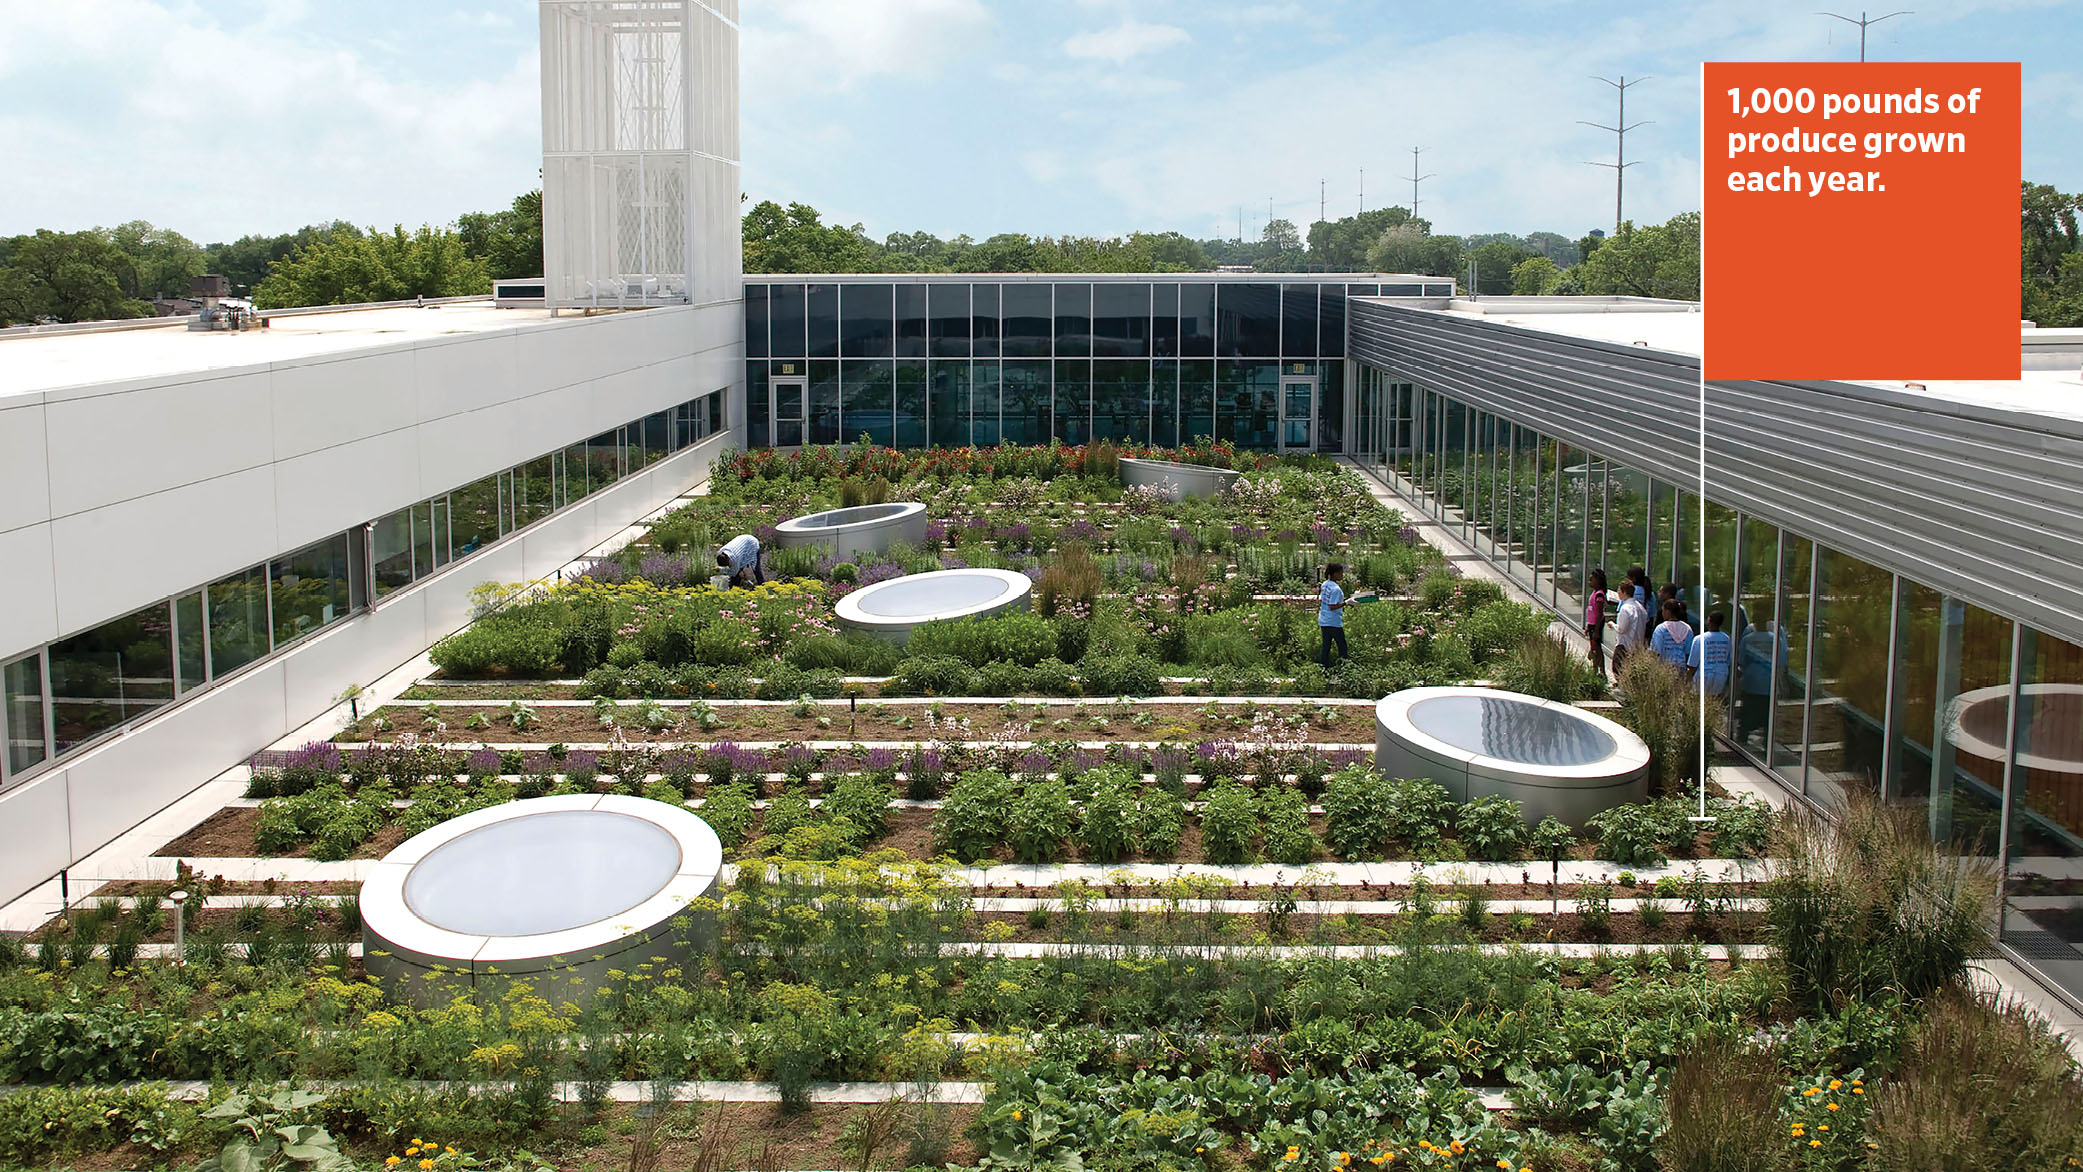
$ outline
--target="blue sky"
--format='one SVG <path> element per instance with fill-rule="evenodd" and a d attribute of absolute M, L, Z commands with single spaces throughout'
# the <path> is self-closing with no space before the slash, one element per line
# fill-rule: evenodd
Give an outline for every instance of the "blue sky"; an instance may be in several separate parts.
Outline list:
<path fill-rule="evenodd" d="M 1698 207 L 1697 66 L 1701 60 L 1853 58 L 1857 31 L 1815 15 L 1816 0 L 1627 5 L 1518 0 L 1455 4 L 1328 0 L 743 0 L 744 188 L 751 199 L 801 200 L 879 237 L 891 231 L 1093 233 L 1173 229 L 1204 236 L 1258 233 L 1268 211 L 1307 225 L 1323 200 L 1332 218 L 1356 211 L 1363 167 L 1368 208 L 1410 202 L 1411 146 L 1423 146 L 1420 211 L 1445 231 L 1581 232 L 1611 222 L 1612 173 L 1584 161 L 1611 158 L 1612 138 L 1577 122 L 1612 122 L 1612 91 L 1593 76 L 1650 76 L 1629 94 L 1629 120 L 1652 120 L 1629 138 L 1628 213 L 1646 221 Z M 534 0 L 78 0 L 0 9 L 0 138 L 10 162 L 0 183 L 0 233 L 149 219 L 206 241 L 337 217 L 368 224 L 447 222 L 463 211 L 496 207 L 537 182 L 539 127 Z M 2019 60 L 2024 62 L 2024 174 L 2070 191 L 2083 189 L 2083 5 L 2070 0 L 1929 1 L 1870 34 L 1874 60 Z"/>

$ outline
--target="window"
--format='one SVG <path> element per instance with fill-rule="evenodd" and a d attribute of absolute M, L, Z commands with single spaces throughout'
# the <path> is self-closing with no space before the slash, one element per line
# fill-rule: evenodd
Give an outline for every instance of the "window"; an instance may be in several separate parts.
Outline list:
<path fill-rule="evenodd" d="M 1055 363 L 1053 394 L 1053 438 L 1067 444 L 1083 444 L 1091 438 L 1090 430 L 1092 402 L 1092 362 L 1088 359 L 1060 359 Z"/>
<path fill-rule="evenodd" d="M 589 493 L 600 491 L 622 477 L 620 429 L 611 429 L 591 438 L 586 445 L 589 488 Z"/>
<path fill-rule="evenodd" d="M 41 655 L 33 654 L 0 666 L 0 722 L 6 728 L 5 769 L 10 776 L 17 776 L 46 759 L 44 681 Z"/>
<path fill-rule="evenodd" d="M 744 287 L 746 354 L 748 358 L 764 358 L 768 356 L 769 332 L 769 287 L 749 284 Z"/>
<path fill-rule="evenodd" d="M 1180 363 L 1175 360 L 1160 359 L 1152 363 L 1152 426 L 1151 443 L 1164 448 L 1179 445 L 1181 420 L 1179 409 L 1178 384 Z"/>
<path fill-rule="evenodd" d="M 1000 350 L 1000 285 L 979 283 L 972 287 L 971 332 L 974 356 L 981 358 L 998 357 Z"/>
<path fill-rule="evenodd" d="M 895 446 L 909 448 L 925 446 L 927 430 L 927 363 L 922 360 L 899 360 L 896 365 L 893 407 L 893 442 Z"/>
<path fill-rule="evenodd" d="M 1222 285 L 1217 290 L 1217 353 L 1219 357 L 1258 357 L 1277 358 L 1280 354 L 1281 309 L 1280 286 L 1276 284 L 1239 283 Z"/>
<path fill-rule="evenodd" d="M 1279 363 L 1271 361 L 1256 362 L 1225 362 L 1220 364 L 1220 389 L 1217 426 L 1217 437 L 1229 440 L 1241 448 L 1266 449 L 1275 446 L 1278 412 Z"/>
<path fill-rule="evenodd" d="M 777 358 L 807 358 L 806 339 L 806 323 L 807 319 L 805 286 L 798 284 L 780 284 L 768 287 L 768 307 L 771 356 Z"/>
<path fill-rule="evenodd" d="M 971 320 L 970 286 L 963 284 L 936 284 L 928 286 L 930 327 L 929 352 L 933 358 L 970 356 Z"/>
<path fill-rule="evenodd" d="M 280 647 L 347 616 L 353 606 L 350 543 L 343 533 L 300 550 L 270 563 L 270 601 L 275 645 Z"/>
<path fill-rule="evenodd" d="M 1179 287 L 1178 321 L 1179 353 L 1186 357 L 1212 357 L 1215 353 L 1215 286 L 1211 283 L 1182 283 Z"/>
<path fill-rule="evenodd" d="M 1055 351 L 1059 357 L 1083 357 L 1093 354 L 1092 285 L 1083 282 L 1058 284 L 1054 291 Z"/>
<path fill-rule="evenodd" d="M 1100 359 L 1093 362 L 1093 437 L 1140 444 L 1149 443 L 1151 363 L 1141 360 L 1112 360 Z"/>
<path fill-rule="evenodd" d="M 839 362 L 826 360 L 813 360 L 808 365 L 809 376 L 807 385 L 809 421 L 806 430 L 809 444 L 833 444 L 841 441 Z"/>
<path fill-rule="evenodd" d="M 807 287 L 806 321 L 808 337 L 808 356 L 812 358 L 837 358 L 839 353 L 839 288 L 834 285 L 812 285 Z M 793 357 L 782 353 L 776 348 L 774 357 Z"/>
<path fill-rule="evenodd" d="M 1148 357 L 1151 351 L 1152 286 L 1140 283 L 1098 283 L 1093 286 L 1092 349 L 1095 357 Z"/>
<path fill-rule="evenodd" d="M 206 591 L 209 615 L 210 660 L 213 678 L 217 679 L 269 653 L 271 647 L 268 618 L 267 579 L 265 566 L 257 566 L 211 584 Z"/>
<path fill-rule="evenodd" d="M 163 601 L 51 645 L 49 651 L 51 694 L 56 735 L 54 757 L 169 702 L 173 699 L 170 606 Z"/>
<path fill-rule="evenodd" d="M 520 466 L 513 472 L 514 516 L 516 527 L 523 527 L 548 516 L 556 510 L 555 455 L 546 455 Z"/>
<path fill-rule="evenodd" d="M 1312 283 L 1292 283 L 1284 286 L 1282 293 L 1282 332 L 1279 354 L 1288 358 L 1310 358 L 1318 355 L 1319 287 Z"/>
<path fill-rule="evenodd" d="M 651 414 L 643 419 L 640 424 L 645 466 L 657 462 L 674 450 L 671 425 L 672 412 L 668 410 Z"/>
<path fill-rule="evenodd" d="M 1006 357 L 1046 357 L 1051 354 L 1054 329 L 1051 286 L 1044 283 L 1015 283 L 1002 286 L 1003 308 L 1003 352 Z"/>
<path fill-rule="evenodd" d="M 415 579 L 415 570 L 411 510 L 402 510 L 374 521 L 371 526 L 370 545 L 376 595 L 379 599 L 410 584 Z"/>
<path fill-rule="evenodd" d="M 1320 356 L 1327 358 L 1341 358 L 1345 356 L 1346 306 L 1343 287 L 1335 284 L 1322 286 L 1318 333 Z M 1338 366 L 1332 365 L 1330 369 L 1337 372 Z"/>
<path fill-rule="evenodd" d="M 1152 353 L 1158 357 L 1177 357 L 1180 353 L 1180 286 L 1172 283 L 1154 285 L 1152 313 Z"/>
<path fill-rule="evenodd" d="M 1181 441 L 1189 443 L 1204 437 L 1212 439 L 1216 431 L 1214 363 L 1206 361 L 1186 361 L 1179 364 L 1179 398 L 1182 423 Z"/>
<path fill-rule="evenodd" d="M 495 475 L 458 489 L 449 494 L 453 527 L 452 536 L 454 555 L 460 559 L 499 539 L 499 476 Z"/>
<path fill-rule="evenodd" d="M 970 442 L 980 446 L 996 445 L 1000 438 L 1000 367 L 997 361 L 978 361 L 971 365 L 972 397 Z"/>
<path fill-rule="evenodd" d="M 930 384 L 928 395 L 931 443 L 944 448 L 965 446 L 971 442 L 968 385 L 971 364 L 965 360 L 936 360 L 930 363 Z"/>
<path fill-rule="evenodd" d="M 843 432 L 838 442 L 851 442 L 866 433 L 877 444 L 890 445 L 894 443 L 893 396 L 894 385 L 893 363 L 886 360 L 847 360 L 840 363 L 842 389 L 840 415 Z"/>
<path fill-rule="evenodd" d="M 841 327 L 841 356 L 847 358 L 887 358 L 893 355 L 892 321 L 893 307 L 893 288 L 887 284 L 851 284 L 840 287 Z"/>
<path fill-rule="evenodd" d="M 896 353 L 898 357 L 925 357 L 927 352 L 927 286 L 920 284 L 906 283 L 894 287 L 895 313 Z"/>
<path fill-rule="evenodd" d="M 183 694 L 205 684 L 208 678 L 203 596 L 198 590 L 174 600 L 174 633 L 177 694 Z"/>
<path fill-rule="evenodd" d="M 1051 388 L 1050 362 L 1044 360 L 1008 360 L 1003 363 L 1002 386 L 1002 428 L 1004 441 L 1016 444 L 1045 443 L 1050 436 Z"/>

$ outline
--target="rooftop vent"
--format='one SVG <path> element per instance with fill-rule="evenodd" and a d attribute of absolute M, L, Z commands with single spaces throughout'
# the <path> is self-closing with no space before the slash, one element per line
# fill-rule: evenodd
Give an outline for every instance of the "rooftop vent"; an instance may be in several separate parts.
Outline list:
<path fill-rule="evenodd" d="M 266 321 L 256 315 L 249 302 L 229 298 L 229 282 L 221 275 L 207 274 L 191 278 L 191 295 L 201 302 L 201 306 L 188 328 L 192 331 L 239 331 L 265 327 Z"/>

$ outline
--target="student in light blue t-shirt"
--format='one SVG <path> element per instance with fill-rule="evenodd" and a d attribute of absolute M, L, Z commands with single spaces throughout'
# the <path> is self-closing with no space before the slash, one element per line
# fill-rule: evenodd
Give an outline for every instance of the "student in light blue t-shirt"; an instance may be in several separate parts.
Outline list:
<path fill-rule="evenodd" d="M 1693 638 L 1692 627 L 1686 622 L 1683 604 L 1673 599 L 1665 599 L 1662 604 L 1662 619 L 1651 633 L 1650 648 L 1661 659 L 1682 671 L 1685 666 L 1688 646 Z"/>
<path fill-rule="evenodd" d="M 1727 692 L 1734 647 L 1730 636 L 1724 632 L 1725 616 L 1721 611 L 1713 611 L 1706 618 L 1705 630 L 1691 641 L 1686 664 L 1689 673 L 1699 687 L 1709 695 L 1719 696 Z"/>
<path fill-rule="evenodd" d="M 1333 562 L 1326 567 L 1325 579 L 1320 588 L 1319 622 L 1322 666 L 1328 671 L 1331 666 L 1331 650 L 1335 642 L 1340 658 L 1350 659 L 1349 648 L 1343 628 L 1342 611 L 1349 603 L 1341 584 L 1344 571 L 1342 563 Z"/>

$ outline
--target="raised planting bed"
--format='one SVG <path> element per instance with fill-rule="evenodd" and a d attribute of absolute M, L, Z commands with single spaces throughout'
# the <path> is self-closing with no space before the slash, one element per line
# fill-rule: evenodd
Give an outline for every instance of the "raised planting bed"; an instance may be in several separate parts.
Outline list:
<path fill-rule="evenodd" d="M 1219 495 L 1237 481 L 1243 473 L 1230 469 L 1152 459 L 1126 458 L 1120 461 L 1121 481 L 1124 487 L 1154 490 L 1161 501 L 1175 502 L 1189 498 L 1211 498 Z"/>
<path fill-rule="evenodd" d="M 927 526 L 926 506 L 916 502 L 892 502 L 819 511 L 787 520 L 775 527 L 775 544 L 782 549 L 805 547 L 816 548 L 838 561 L 858 563 L 866 555 L 881 555 L 896 543 L 918 548 L 925 545 Z"/>

